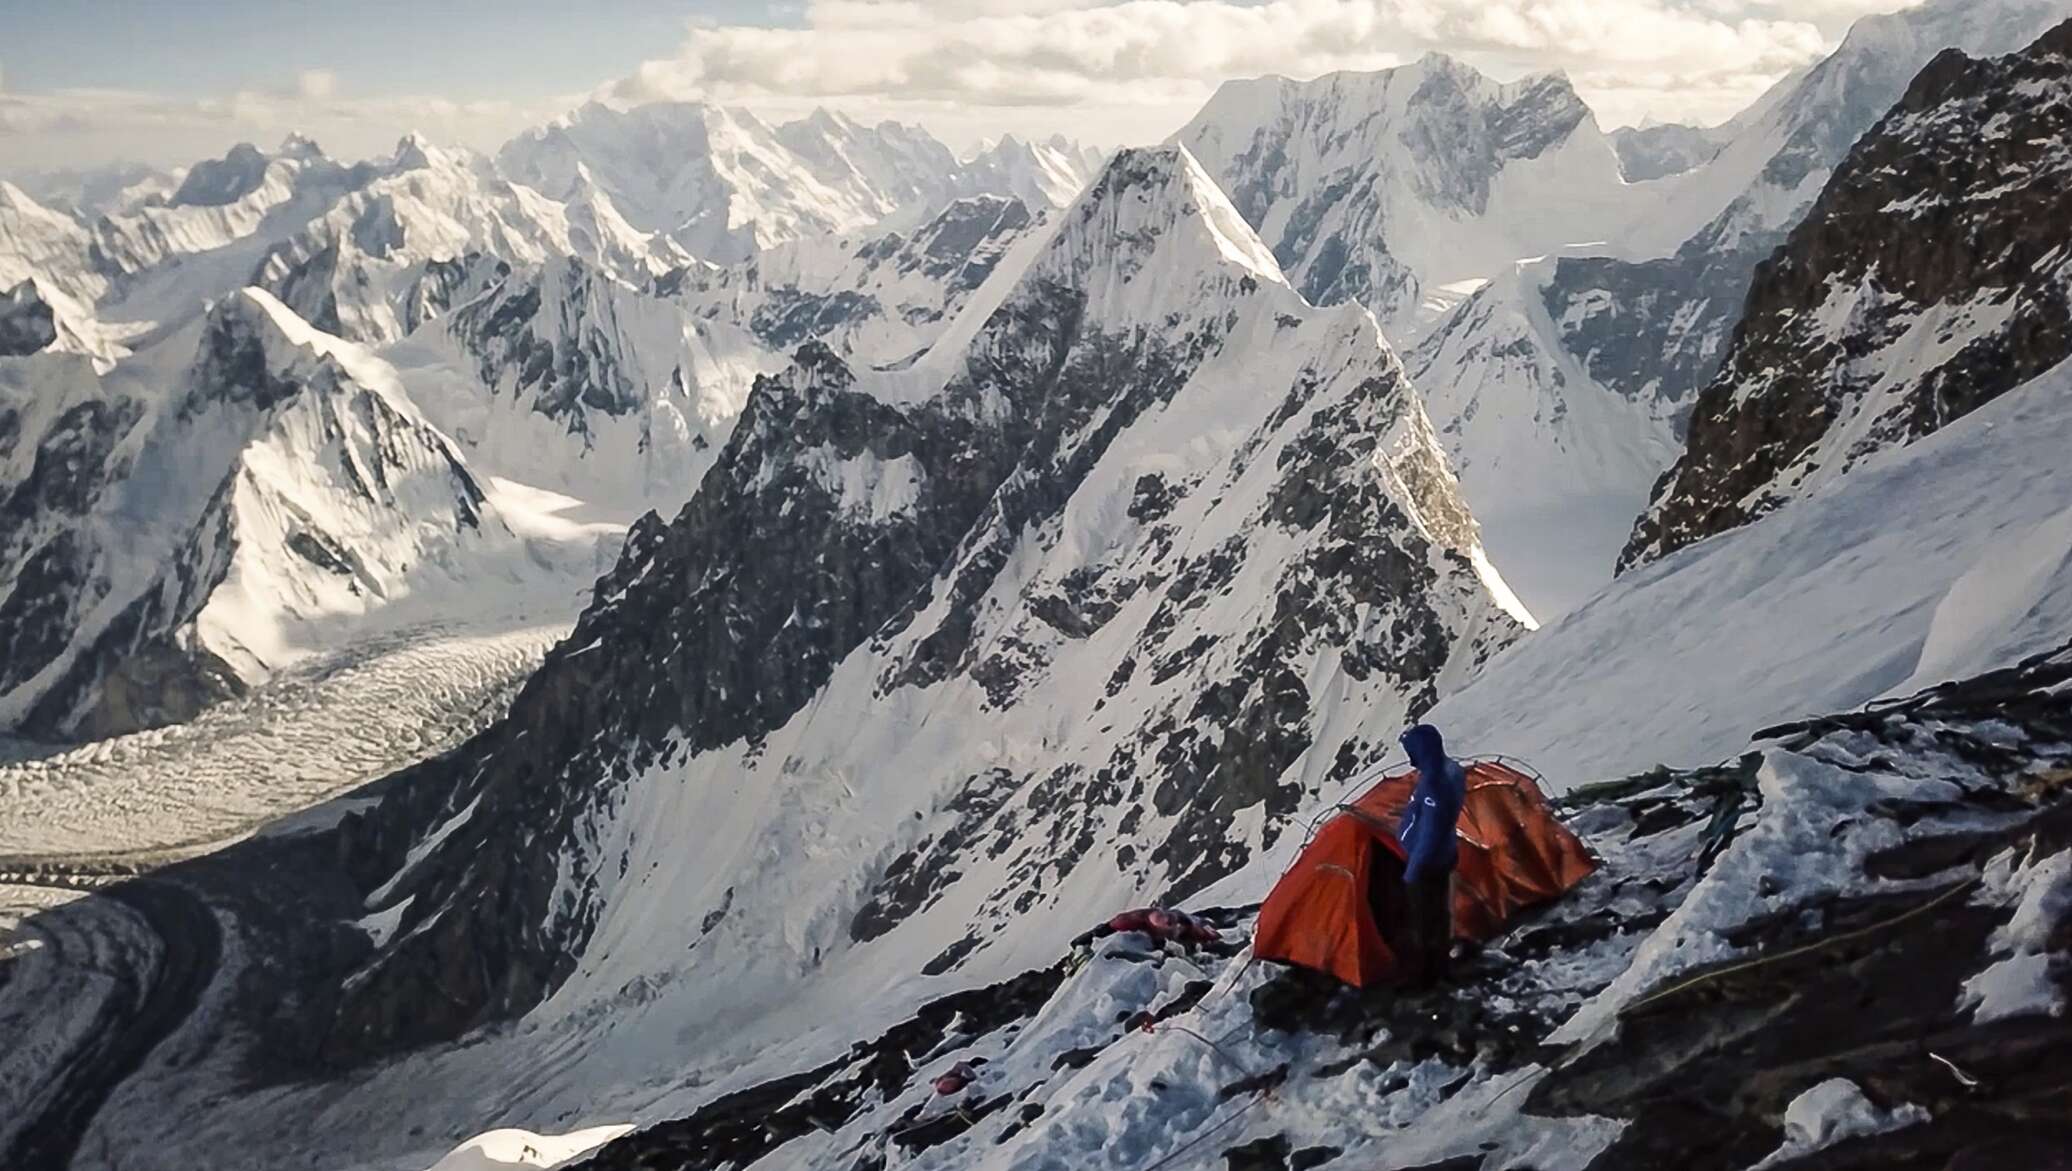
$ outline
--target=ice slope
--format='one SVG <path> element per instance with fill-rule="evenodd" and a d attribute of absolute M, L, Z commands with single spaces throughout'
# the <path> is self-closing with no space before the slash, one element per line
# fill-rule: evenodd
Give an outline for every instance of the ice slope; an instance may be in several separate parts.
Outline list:
<path fill-rule="evenodd" d="M 511 1012 L 552 991 L 532 1026 L 586 1039 L 581 1061 L 601 1070 L 648 1070 L 687 1058 L 721 1067 L 787 1030 L 843 1019 L 863 1000 L 911 1003 L 914 966 L 965 981 L 1025 964 L 1067 938 L 1097 906 L 1199 887 L 1255 858 L 1326 779 L 1353 768 L 1518 630 L 1414 394 L 1364 309 L 1311 309 L 1191 156 L 1168 148 L 1122 153 L 1064 217 L 1009 293 L 960 348 L 898 373 L 851 370 L 822 348 L 757 388 L 722 457 L 675 523 L 635 526 L 624 563 L 600 584 L 599 602 L 496 729 L 417 808 L 387 807 L 361 839 L 391 874 L 463 807 L 476 812 L 383 900 L 411 899 L 390 946 L 354 975 L 332 1041 L 359 1047 L 453 1024 L 453 1007 L 426 1014 L 419 984 L 457 955 L 480 977 L 475 1011 Z M 485 900 L 473 886 L 493 874 L 501 895 Z"/>
<path fill-rule="evenodd" d="M 757 375 L 781 367 L 782 358 L 729 318 L 701 320 L 678 302 L 646 293 L 582 261 L 557 257 L 531 267 L 508 268 L 482 292 L 383 352 L 429 420 L 458 443 L 472 464 L 571 496 L 623 522 L 651 508 L 673 510 L 689 497 L 724 443 Z"/>
<path fill-rule="evenodd" d="M 2072 474 L 2056 454 L 2072 441 L 2072 367 L 2062 366 L 1910 447 L 1880 453 L 1825 490 L 1793 502 L 1757 524 L 1716 537 L 1629 573 L 1586 605 L 1495 660 L 1481 677 L 1441 703 L 1430 715 L 1463 748 L 1518 755 L 1534 762 L 1561 787 L 1638 771 L 1659 762 L 1682 767 L 1724 757 L 1762 726 L 1980 673 L 2063 641 L 2072 624 L 2072 568 L 2060 540 L 2072 519 Z"/>
<path fill-rule="evenodd" d="M 308 326 L 268 294 L 250 289 L 224 302 L 177 340 L 100 377 L 82 360 L 54 354 L 4 360 L 5 400 L 20 438 L 0 467 L 8 514 L 6 596 L 0 603 L 0 631 L 8 646 L 0 720 L 40 733 L 115 732 L 179 719 L 301 657 L 379 624 L 427 617 L 426 607 L 516 594 L 588 569 L 597 534 L 545 518 L 513 527 L 446 437 L 426 423 L 386 362 Z"/>

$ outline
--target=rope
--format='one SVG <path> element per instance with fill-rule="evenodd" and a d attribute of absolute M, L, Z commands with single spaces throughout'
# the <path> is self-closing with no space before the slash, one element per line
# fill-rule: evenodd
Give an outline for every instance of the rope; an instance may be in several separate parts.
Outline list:
<path fill-rule="evenodd" d="M 1177 1031 L 1199 1040 L 1231 1067 L 1246 1078 L 1258 1076 L 1254 1072 L 1231 1055 L 1217 1042 L 1190 1027 L 1169 1022 L 1165 1022 L 1152 1026 L 1151 1032 L 1167 1030 Z"/>
<path fill-rule="evenodd" d="M 1764 956 L 1699 975 L 1652 994 L 1619 1010 L 1622 1018 L 1660 1001 L 1719 978 L 1756 969 L 1844 944 L 1900 925 L 1926 913 L 1981 884 L 1983 878 L 1974 876 L 1940 893 L 1923 903 L 1901 914 L 1840 935 L 1827 938 L 1773 955 Z"/>
<path fill-rule="evenodd" d="M 1265 1100 L 1266 1094 L 1262 1091 L 1254 1094 L 1251 1099 L 1236 1109 L 1226 1113 L 1225 1117 L 1202 1130 L 1187 1142 L 1145 1167 L 1141 1171 L 1160 1171 L 1171 1164 Z"/>

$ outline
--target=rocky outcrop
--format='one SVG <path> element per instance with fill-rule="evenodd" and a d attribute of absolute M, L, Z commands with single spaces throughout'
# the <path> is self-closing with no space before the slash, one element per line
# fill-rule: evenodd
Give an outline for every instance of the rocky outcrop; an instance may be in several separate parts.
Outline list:
<path fill-rule="evenodd" d="M 982 1169 L 1093 1165 L 1120 1149 L 1136 1163 L 1278 1169 L 1402 1163 L 1464 1170 L 1531 1156 L 1539 1166 L 1743 1169 L 1766 1160 L 1803 1168 L 2050 1166 L 2066 1142 L 2072 1027 L 2063 1017 L 2072 919 L 2065 896 L 2072 839 L 2072 723 L 2057 692 L 2072 681 L 2072 650 L 1864 711 L 1764 730 L 1745 755 L 1706 768 L 1661 769 L 1578 788 L 1560 800 L 1560 815 L 1586 842 L 1602 870 L 1481 948 L 1461 948 L 1457 990 L 1347 989 L 1322 976 L 1243 955 L 1255 907 L 1207 910 L 1219 939 L 1200 947 L 1135 932 L 1084 938 L 1052 963 L 942 999 L 818 1064 L 770 1062 L 763 1081 L 706 1099 L 694 1110 L 619 1137 L 574 1164 L 583 1170 L 764 1164 L 828 1171 L 917 1164 Z M 1275 876 L 1261 868 L 1240 897 L 1263 895 Z M 1349 1094 L 1372 1104 L 1369 1115 L 1342 1109 Z"/>
<path fill-rule="evenodd" d="M 2072 163 L 2062 144 L 2072 127 L 2072 24 L 2052 31 L 2023 53 L 1990 62 L 1947 52 L 1920 75 L 1896 108 L 1858 144 L 1776 256 L 1759 268 L 1732 351 L 1696 406 L 1685 454 L 1659 485 L 1621 560 L 1629 568 L 1753 520 L 1826 483 L 1878 452 L 1919 439 L 2072 356 L 2072 262 L 2066 261 L 2072 212 L 2061 184 Z"/>
<path fill-rule="evenodd" d="M 35 353 L 53 345 L 59 338 L 58 321 L 54 309 L 40 293 L 33 281 L 25 281 L 11 289 L 0 291 L 0 357 L 17 357 Z"/>

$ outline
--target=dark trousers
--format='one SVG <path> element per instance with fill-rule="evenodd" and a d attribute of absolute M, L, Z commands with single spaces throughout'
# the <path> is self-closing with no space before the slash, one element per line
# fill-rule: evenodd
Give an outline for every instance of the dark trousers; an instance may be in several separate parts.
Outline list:
<path fill-rule="evenodd" d="M 1429 985 L 1447 976 L 1452 938 L 1452 873 L 1450 869 L 1406 885 L 1409 953 L 1403 957 L 1410 983 L 1414 985 Z"/>

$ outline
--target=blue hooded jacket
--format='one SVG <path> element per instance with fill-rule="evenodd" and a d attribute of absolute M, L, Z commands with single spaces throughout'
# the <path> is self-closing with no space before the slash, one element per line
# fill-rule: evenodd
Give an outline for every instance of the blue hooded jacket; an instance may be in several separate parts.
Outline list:
<path fill-rule="evenodd" d="M 1436 728 L 1421 723 L 1405 732 L 1400 741 L 1420 776 L 1399 825 L 1398 837 L 1408 856 L 1404 875 L 1406 882 L 1415 882 L 1449 872 L 1457 862 L 1456 826 L 1465 794 L 1465 771 L 1445 754 L 1442 737 Z"/>

